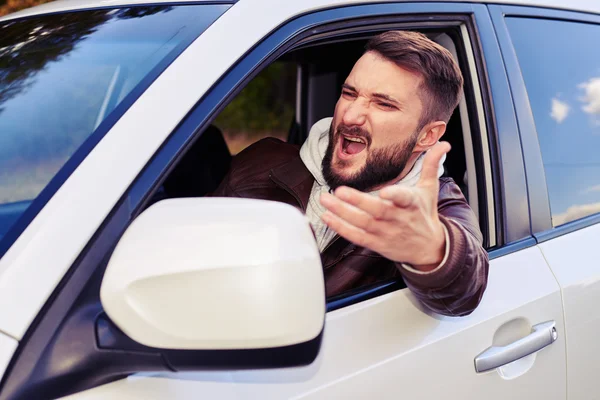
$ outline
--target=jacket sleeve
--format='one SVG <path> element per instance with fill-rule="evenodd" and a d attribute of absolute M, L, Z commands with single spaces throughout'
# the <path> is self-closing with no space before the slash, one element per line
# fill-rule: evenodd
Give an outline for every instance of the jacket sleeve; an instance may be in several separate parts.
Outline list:
<path fill-rule="evenodd" d="M 478 221 L 459 188 L 451 179 L 441 185 L 438 207 L 439 218 L 446 228 L 448 235 L 448 255 L 443 265 L 430 272 L 421 272 L 398 265 L 399 270 L 407 285 L 421 302 L 431 310 L 442 315 L 457 316 L 464 316 L 469 314 L 476 308 L 480 301 L 487 285 L 489 265 L 488 254 L 482 246 L 483 237 L 479 229 Z"/>

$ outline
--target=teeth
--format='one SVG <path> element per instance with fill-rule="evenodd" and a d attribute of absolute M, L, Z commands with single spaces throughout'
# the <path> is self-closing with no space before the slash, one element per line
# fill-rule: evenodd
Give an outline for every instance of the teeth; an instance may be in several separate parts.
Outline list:
<path fill-rule="evenodd" d="M 363 143 L 365 142 L 361 139 L 352 137 L 345 137 L 346 140 L 356 142 Z"/>

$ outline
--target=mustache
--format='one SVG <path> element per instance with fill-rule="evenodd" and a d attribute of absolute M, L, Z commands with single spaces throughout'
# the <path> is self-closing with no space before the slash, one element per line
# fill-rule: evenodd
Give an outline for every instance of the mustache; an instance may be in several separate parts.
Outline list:
<path fill-rule="evenodd" d="M 368 146 L 370 146 L 372 139 L 370 133 L 364 129 L 358 126 L 352 126 L 352 127 L 344 125 L 340 123 L 337 128 L 336 131 L 335 139 L 338 140 L 340 135 L 354 136 L 364 138 Z"/>

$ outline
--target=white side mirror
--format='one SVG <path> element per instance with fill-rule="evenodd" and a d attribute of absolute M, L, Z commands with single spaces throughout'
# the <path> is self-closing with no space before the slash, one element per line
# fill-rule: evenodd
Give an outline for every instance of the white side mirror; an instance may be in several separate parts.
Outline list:
<path fill-rule="evenodd" d="M 143 345 L 166 349 L 217 350 L 271 348 L 305 343 L 319 336 L 323 328 L 325 313 L 325 295 L 323 275 L 319 252 L 307 220 L 298 210 L 286 204 L 259 200 L 227 198 L 165 199 L 144 211 L 128 228 L 111 256 L 100 290 L 101 302 L 110 319 L 128 336 Z"/>

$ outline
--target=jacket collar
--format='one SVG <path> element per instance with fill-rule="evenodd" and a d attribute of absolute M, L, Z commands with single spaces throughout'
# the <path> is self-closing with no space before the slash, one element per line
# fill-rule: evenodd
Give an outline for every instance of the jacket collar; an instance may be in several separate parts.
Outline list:
<path fill-rule="evenodd" d="M 299 156 L 283 164 L 272 169 L 270 175 L 273 182 L 293 196 L 297 201 L 303 213 L 306 212 L 309 197 L 315 180 L 311 173 L 307 168 Z M 361 248 L 336 235 L 321 255 L 323 267 L 327 269 L 352 253 L 360 256 L 381 258 L 382 256 L 366 248 Z"/>
<path fill-rule="evenodd" d="M 271 177 L 274 182 L 295 197 L 299 204 L 298 204 L 303 212 L 306 212 L 308 201 L 312 188 L 314 182 L 314 178 L 302 161 L 299 155 L 298 155 L 286 163 L 276 167 L 271 170 Z"/>

